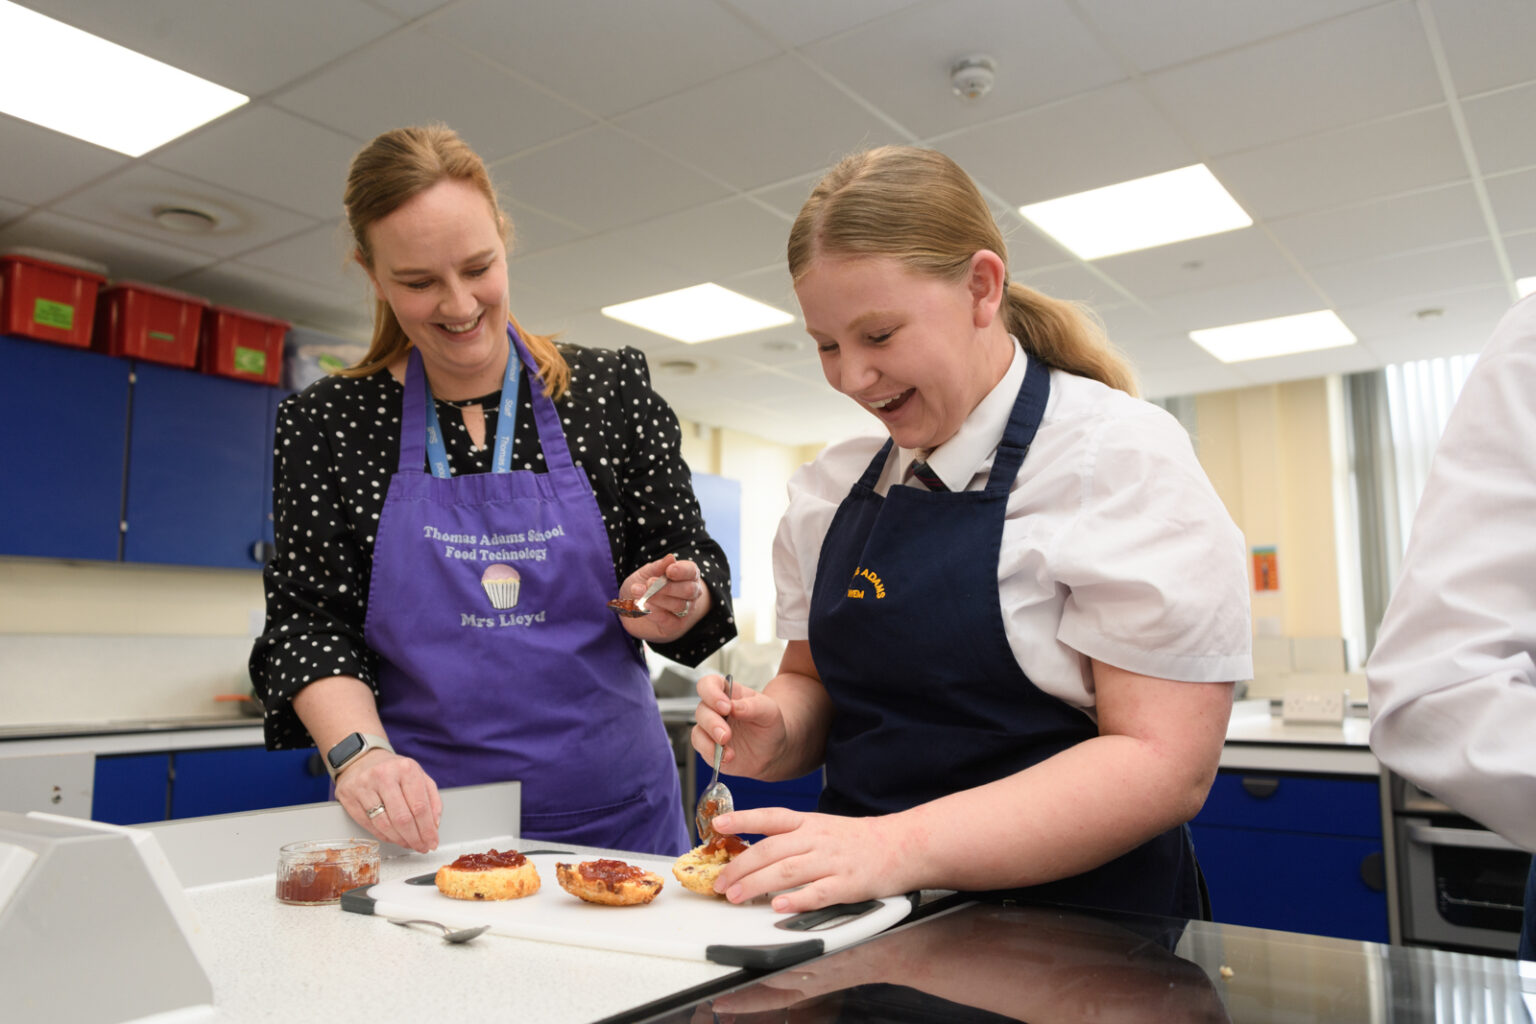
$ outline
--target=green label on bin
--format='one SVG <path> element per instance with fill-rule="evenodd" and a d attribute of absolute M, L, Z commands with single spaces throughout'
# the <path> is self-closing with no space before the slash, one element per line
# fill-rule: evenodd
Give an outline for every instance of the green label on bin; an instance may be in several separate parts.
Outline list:
<path fill-rule="evenodd" d="M 39 298 L 34 301 L 33 321 L 38 325 L 67 330 L 73 328 L 74 306 Z"/>
<path fill-rule="evenodd" d="M 262 350 L 248 348 L 236 346 L 234 350 L 234 369 L 238 372 L 260 375 L 265 374 L 266 360 L 266 353 Z"/>
<path fill-rule="evenodd" d="M 169 333 L 158 331 L 148 331 L 148 339 L 169 342 L 174 342 L 176 339 L 174 335 Z"/>

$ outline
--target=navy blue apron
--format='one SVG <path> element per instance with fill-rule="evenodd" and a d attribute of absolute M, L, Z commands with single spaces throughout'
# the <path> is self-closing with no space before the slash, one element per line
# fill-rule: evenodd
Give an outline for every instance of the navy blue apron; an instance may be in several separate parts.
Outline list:
<path fill-rule="evenodd" d="M 891 813 L 1015 774 L 1098 734 L 1089 716 L 1035 686 L 1019 665 L 1006 635 L 998 585 L 998 566 L 1009 491 L 1041 421 L 1049 393 L 1049 369 L 1031 358 L 984 491 L 936 492 L 894 485 L 883 499 L 874 489 L 893 444 L 888 440 L 840 505 L 823 543 L 809 613 L 809 645 L 818 673 L 835 706 L 826 752 L 826 786 L 819 805 L 823 812 L 857 816 Z M 988 896 L 1045 901 L 1189 918 L 1204 917 L 1196 864 L 1187 828 L 1180 825 L 1108 864 L 1071 878 Z"/>
<path fill-rule="evenodd" d="M 1533 858 L 1527 882 L 1522 930 L 1518 947 L 1518 958 L 1522 960 L 1536 960 L 1536 858 Z"/>

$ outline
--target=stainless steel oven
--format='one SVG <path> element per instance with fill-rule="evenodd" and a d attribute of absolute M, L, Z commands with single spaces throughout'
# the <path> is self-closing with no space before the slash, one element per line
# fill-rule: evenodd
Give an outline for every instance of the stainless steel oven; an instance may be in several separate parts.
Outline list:
<path fill-rule="evenodd" d="M 1402 937 L 1403 944 L 1505 956 L 1515 955 L 1522 920 L 1525 885 L 1530 865 L 1530 854 L 1461 814 L 1395 774 L 1390 777 Z"/>

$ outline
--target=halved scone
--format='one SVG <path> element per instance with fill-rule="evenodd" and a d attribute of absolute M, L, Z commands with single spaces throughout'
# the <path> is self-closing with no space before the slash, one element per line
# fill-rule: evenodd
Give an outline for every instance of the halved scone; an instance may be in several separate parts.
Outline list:
<path fill-rule="evenodd" d="M 715 896 L 720 894 L 715 892 L 714 885 L 723 867 L 749 846 L 746 842 L 733 835 L 719 836 L 679 857 L 674 863 L 672 869 L 674 875 L 684 887 L 701 894 Z"/>
<path fill-rule="evenodd" d="M 556 863 L 556 871 L 558 884 L 568 892 L 587 902 L 613 906 L 641 905 L 651 902 L 663 888 L 663 879 L 654 873 L 618 860 L 601 859 L 577 864 Z"/>

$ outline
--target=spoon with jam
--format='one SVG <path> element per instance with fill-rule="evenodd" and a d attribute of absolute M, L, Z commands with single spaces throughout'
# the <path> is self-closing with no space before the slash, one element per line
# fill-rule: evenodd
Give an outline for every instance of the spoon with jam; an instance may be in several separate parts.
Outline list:
<path fill-rule="evenodd" d="M 733 811 L 733 798 L 728 788 L 719 781 L 719 771 L 722 757 L 723 745 L 716 742 L 712 776 L 709 786 L 701 793 L 696 808 L 695 824 L 700 843 L 707 843 L 717 838 L 712 825 L 715 816 Z M 734 686 L 732 676 L 728 673 L 725 677 L 728 699 L 734 700 Z"/>
<path fill-rule="evenodd" d="M 651 614 L 651 610 L 647 606 L 648 600 L 663 588 L 668 582 L 668 577 L 664 574 L 653 579 L 639 599 L 618 598 L 607 602 L 607 606 L 623 617 L 641 617 Z"/>

